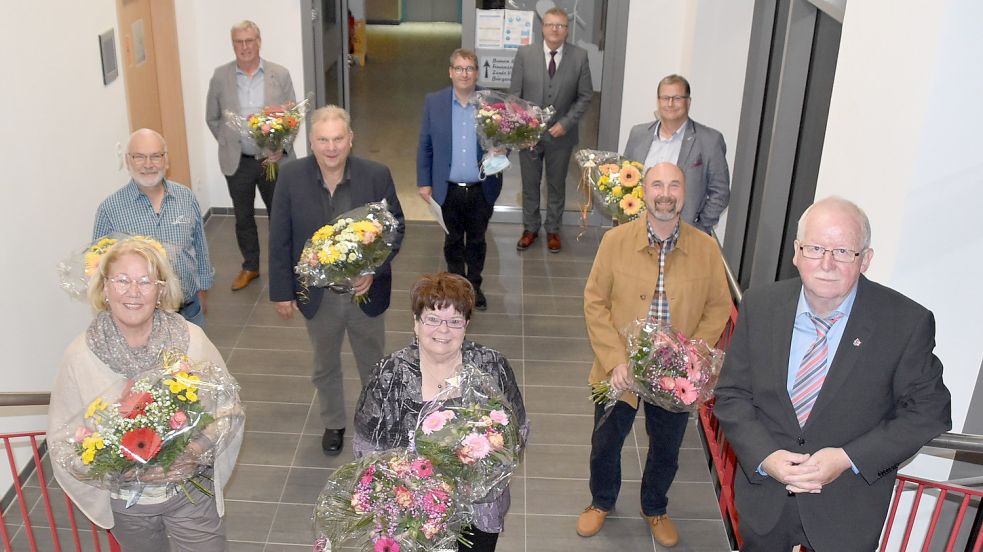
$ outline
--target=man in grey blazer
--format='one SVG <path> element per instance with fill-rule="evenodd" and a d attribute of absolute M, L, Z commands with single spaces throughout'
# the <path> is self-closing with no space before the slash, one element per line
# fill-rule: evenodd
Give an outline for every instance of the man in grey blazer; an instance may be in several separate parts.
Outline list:
<path fill-rule="evenodd" d="M 525 250 L 536 240 L 541 225 L 540 204 L 540 187 L 545 163 L 548 197 L 545 226 L 550 253 L 559 253 L 561 246 L 559 232 L 565 201 L 566 179 L 572 151 L 578 141 L 578 122 L 589 106 L 593 92 L 589 65 L 586 50 L 565 42 L 568 32 L 569 18 L 565 11 L 556 7 L 546 11 L 543 17 L 543 42 L 524 46 L 518 49 L 514 62 L 509 92 L 543 107 L 553 106 L 556 111 L 548 129 L 533 150 L 524 149 L 519 152 L 521 178 L 522 182 L 523 232 L 517 244 L 517 250 Z"/>
<path fill-rule="evenodd" d="M 243 259 L 241 272 L 235 278 L 231 287 L 233 291 L 244 288 L 259 275 L 260 246 L 254 214 L 255 192 L 258 188 L 269 215 L 272 211 L 275 182 L 267 179 L 264 164 L 277 162 L 284 156 L 293 157 L 292 145 L 285 150 L 260 159 L 262 153 L 253 141 L 226 123 L 225 111 L 246 117 L 260 111 L 264 106 L 279 105 L 297 100 L 288 69 L 260 57 L 261 37 L 259 28 L 254 22 L 246 20 L 233 25 L 231 32 L 236 61 L 219 66 L 211 79 L 206 101 L 206 123 L 218 142 L 220 168 L 226 177 L 236 219 L 236 237 Z"/>
<path fill-rule="evenodd" d="M 951 427 L 949 392 L 943 382 L 941 361 L 934 355 L 935 323 L 932 313 L 909 298 L 863 277 L 872 257 L 869 220 L 860 208 L 842 198 L 828 198 L 810 206 L 799 221 L 793 261 L 801 276 L 747 291 L 717 387 L 715 411 L 742 467 L 734 482 L 744 552 L 788 552 L 799 543 L 817 552 L 875 551 L 892 492 L 897 467 L 934 437 Z"/>
<path fill-rule="evenodd" d="M 642 163 L 647 167 L 663 162 L 672 162 L 684 170 L 687 191 L 682 220 L 708 233 L 717 223 L 729 201 L 730 189 L 730 177 L 726 157 L 726 147 L 722 134 L 716 130 L 698 123 L 689 118 L 689 109 L 691 104 L 690 85 L 684 77 L 674 74 L 661 79 L 657 90 L 658 100 L 658 120 L 632 126 L 624 153 L 625 157 Z"/>

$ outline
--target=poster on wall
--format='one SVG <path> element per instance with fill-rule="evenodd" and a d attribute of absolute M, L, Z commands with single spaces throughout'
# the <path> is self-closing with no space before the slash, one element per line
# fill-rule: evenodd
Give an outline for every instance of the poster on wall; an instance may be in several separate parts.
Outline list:
<path fill-rule="evenodd" d="M 534 12 L 530 11 L 510 10 L 505 10 L 503 32 L 503 45 L 507 48 L 517 48 L 531 43 L 533 34 L 533 30 Z"/>
<path fill-rule="evenodd" d="M 508 88 L 510 84 L 514 58 L 514 52 L 504 51 L 500 51 L 495 53 L 485 52 L 478 53 L 478 65 L 479 75 L 478 84 L 483 87 L 490 88 Z"/>
<path fill-rule="evenodd" d="M 477 10 L 475 37 L 475 45 L 476 49 L 485 48 L 503 48 L 503 35 L 505 10 L 499 9 L 494 10 Z"/>
<path fill-rule="evenodd" d="M 495 9 L 497 10 L 476 10 L 475 37 L 475 49 L 478 57 L 479 85 L 490 88 L 506 88 L 510 85 L 513 63 L 517 48 L 532 43 L 535 12 L 524 10 Z"/>

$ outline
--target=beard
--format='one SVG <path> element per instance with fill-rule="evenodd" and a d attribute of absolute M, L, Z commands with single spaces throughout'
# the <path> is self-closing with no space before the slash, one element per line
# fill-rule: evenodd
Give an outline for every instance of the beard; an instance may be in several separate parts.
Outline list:
<path fill-rule="evenodd" d="M 139 187 L 150 188 L 160 185 L 164 179 L 164 170 L 160 170 L 153 173 L 143 173 L 139 171 L 130 171 L 131 178 Z"/>
<path fill-rule="evenodd" d="M 655 197 L 651 205 L 647 206 L 650 212 L 655 219 L 661 221 L 666 222 L 674 220 L 680 213 L 679 205 L 678 201 L 673 198 L 666 196 Z M 671 202 L 671 207 L 667 210 L 660 210 L 658 207 L 661 202 Z"/>

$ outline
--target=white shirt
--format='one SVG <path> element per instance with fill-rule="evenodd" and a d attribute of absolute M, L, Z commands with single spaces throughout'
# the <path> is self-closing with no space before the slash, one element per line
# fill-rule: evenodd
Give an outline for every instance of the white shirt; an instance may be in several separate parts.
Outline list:
<path fill-rule="evenodd" d="M 543 44 L 545 64 L 548 70 L 549 65 L 551 57 L 550 52 L 552 51 L 544 40 Z M 555 63 L 558 69 L 562 58 L 564 46 L 562 43 L 558 49 L 557 49 L 554 57 Z"/>
<path fill-rule="evenodd" d="M 656 124 L 653 140 L 644 163 L 644 167 L 650 167 L 662 162 L 669 162 L 678 165 L 678 158 L 681 150 L 682 140 L 688 122 L 688 118 L 673 134 L 669 139 L 663 139 L 660 133 L 661 127 L 661 121 Z"/>

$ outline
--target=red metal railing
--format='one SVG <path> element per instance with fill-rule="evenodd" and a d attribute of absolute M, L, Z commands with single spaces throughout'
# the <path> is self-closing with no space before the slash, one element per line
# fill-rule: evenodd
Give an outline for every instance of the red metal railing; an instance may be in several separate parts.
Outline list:
<path fill-rule="evenodd" d="M 81 530 L 76 517 L 77 509 L 65 493 L 63 506 L 52 498 L 54 494 L 64 494 L 55 485 L 50 473 L 46 473 L 45 462 L 38 445 L 38 440 L 45 435 L 43 431 L 21 433 L 0 434 L 6 452 L 13 483 L 9 504 L 5 502 L 0 513 L 0 538 L 6 551 L 51 549 L 55 551 L 70 550 L 81 551 L 83 537 L 92 539 L 92 550 L 99 552 L 105 547 L 111 552 L 120 552 L 120 547 L 109 531 L 102 530 L 79 512 L 78 516 L 90 528 Z M 30 457 L 23 465 L 19 466 L 13 450 L 28 443 Z M 58 529 L 59 518 L 68 525 L 67 529 Z M 63 548 L 62 540 L 69 541 L 75 548 Z"/>

